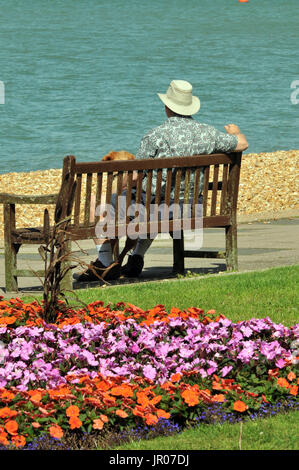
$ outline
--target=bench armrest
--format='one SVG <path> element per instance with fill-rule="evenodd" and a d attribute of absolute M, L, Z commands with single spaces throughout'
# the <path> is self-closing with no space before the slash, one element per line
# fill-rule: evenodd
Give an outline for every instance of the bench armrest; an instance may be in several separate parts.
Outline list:
<path fill-rule="evenodd" d="M 58 196 L 58 194 L 39 195 L 20 195 L 4 193 L 0 193 L 0 203 L 5 204 L 55 204 L 57 200 Z"/>

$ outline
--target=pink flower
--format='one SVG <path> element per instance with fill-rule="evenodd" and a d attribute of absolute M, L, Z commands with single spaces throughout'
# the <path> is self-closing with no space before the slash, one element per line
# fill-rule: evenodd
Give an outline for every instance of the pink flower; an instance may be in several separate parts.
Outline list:
<path fill-rule="evenodd" d="M 285 360 L 281 358 L 279 359 L 275 362 L 276 367 L 280 368 L 280 369 L 285 367 L 286 362 L 285 361 Z"/>
<path fill-rule="evenodd" d="M 234 368 L 231 366 L 226 366 L 224 367 L 223 368 L 221 372 L 221 376 L 224 377 Z"/>
<path fill-rule="evenodd" d="M 154 380 L 156 376 L 156 370 L 150 365 L 148 365 L 143 368 L 143 373 L 145 377 L 151 380 Z"/>
<path fill-rule="evenodd" d="M 252 329 L 247 326 L 243 325 L 241 328 L 241 330 L 244 336 L 246 337 L 250 337 L 252 333 Z"/>
<path fill-rule="evenodd" d="M 137 344 L 133 344 L 131 347 L 131 351 L 136 354 L 141 351 L 140 350 L 140 349 L 138 345 Z"/>

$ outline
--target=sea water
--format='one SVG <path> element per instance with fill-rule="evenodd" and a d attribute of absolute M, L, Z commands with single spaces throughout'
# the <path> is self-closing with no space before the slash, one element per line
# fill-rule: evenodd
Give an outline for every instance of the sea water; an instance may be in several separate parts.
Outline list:
<path fill-rule="evenodd" d="M 266 152 L 299 148 L 299 0 L 251 0 L 247 3 L 240 3 L 236 0 L 96 0 L 15 0 L 0 2 L 0 173 L 53 168 L 61 168 L 64 155 L 73 154 L 80 161 L 96 161 L 111 150 L 125 149 L 135 154 L 143 135 L 166 119 L 163 106 L 156 93 L 165 93 L 171 79 L 184 79 L 192 82 L 194 93 L 201 99 L 201 110 L 194 118 L 223 130 L 225 124 L 236 123 L 247 136 L 250 146 L 247 152 Z"/>

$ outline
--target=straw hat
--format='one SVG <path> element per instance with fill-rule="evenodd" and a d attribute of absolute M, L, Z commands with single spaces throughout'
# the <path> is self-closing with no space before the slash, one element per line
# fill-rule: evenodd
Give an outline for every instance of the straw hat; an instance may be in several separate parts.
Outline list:
<path fill-rule="evenodd" d="M 182 80 L 173 80 L 170 84 L 166 94 L 157 93 L 162 102 L 172 111 L 178 114 L 186 116 L 192 115 L 198 112 L 200 108 L 200 101 L 198 97 L 192 95 L 192 86 L 189 82 Z"/>

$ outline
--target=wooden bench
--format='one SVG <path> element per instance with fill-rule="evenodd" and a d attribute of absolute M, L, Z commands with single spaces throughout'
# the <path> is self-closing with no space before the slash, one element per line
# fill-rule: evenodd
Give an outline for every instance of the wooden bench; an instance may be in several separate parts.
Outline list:
<path fill-rule="evenodd" d="M 146 206 L 148 216 L 146 230 L 150 234 L 149 210 L 152 197 L 151 190 L 153 172 L 156 172 L 157 184 L 155 195 L 155 204 L 161 204 L 161 191 L 162 171 L 166 172 L 165 204 L 169 204 L 173 180 L 173 172 L 175 172 L 174 203 L 179 203 L 181 179 L 184 173 L 184 202 L 192 198 L 197 201 L 199 193 L 200 173 L 204 175 L 202 195 L 203 201 L 203 228 L 221 228 L 225 230 L 225 251 L 184 250 L 184 237 L 173 239 L 173 255 L 174 271 L 183 273 L 184 269 L 184 261 L 186 257 L 226 259 L 226 270 L 238 270 L 237 237 L 237 203 L 242 153 L 238 153 L 203 155 L 157 159 L 151 159 L 124 161 L 90 162 L 77 162 L 74 156 L 65 157 L 63 163 L 62 182 L 59 195 L 27 196 L 0 194 L 0 201 L 4 206 L 5 273 L 6 277 L 6 292 L 16 292 L 18 288 L 17 279 L 21 276 L 33 276 L 32 271 L 17 269 L 17 253 L 22 244 L 41 244 L 45 242 L 42 227 L 16 228 L 15 211 L 15 204 L 56 204 L 56 214 L 63 214 L 70 197 L 73 181 L 77 183 L 70 232 L 72 240 L 95 239 L 95 223 L 90 220 L 91 201 L 94 193 L 97 207 L 103 202 L 110 203 L 113 189 L 116 180 L 118 196 L 122 193 L 124 186 L 127 190 L 126 205 L 130 206 L 133 183 L 133 172 L 137 172 L 136 193 L 136 203 L 140 202 L 144 170 L 147 170 L 146 183 Z M 115 226 L 115 236 L 125 232 L 116 219 Z M 65 281 L 65 286 L 72 288 L 71 274 Z M 194 191 L 190 192 L 190 175 L 194 178 Z M 194 209 L 192 209 L 191 228 L 195 227 Z M 173 230 L 173 221 L 169 221 L 169 232 Z M 161 224 L 158 224 L 158 233 L 161 233 Z M 129 218 L 125 223 L 125 230 L 128 226 Z M 44 274 L 39 270 L 38 275 Z"/>

